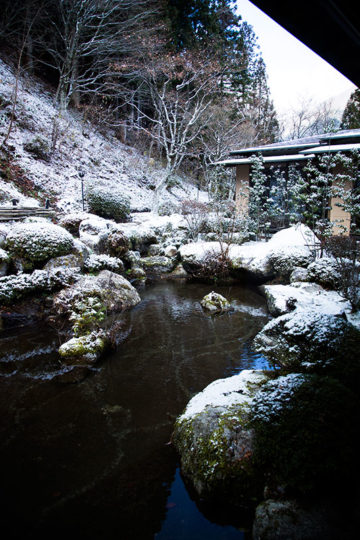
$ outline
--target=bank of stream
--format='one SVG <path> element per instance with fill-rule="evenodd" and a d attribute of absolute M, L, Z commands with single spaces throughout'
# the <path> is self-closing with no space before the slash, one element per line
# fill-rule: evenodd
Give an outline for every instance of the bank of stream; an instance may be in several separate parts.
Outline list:
<path fill-rule="evenodd" d="M 239 539 L 247 537 L 241 521 L 229 521 L 220 511 L 216 515 L 188 495 L 179 473 L 177 456 L 169 442 L 174 422 L 192 396 L 214 380 L 235 374 L 243 369 L 267 367 L 265 359 L 251 350 L 252 339 L 268 320 L 265 302 L 255 289 L 232 286 L 216 287 L 216 291 L 230 300 L 234 311 L 213 317 L 204 312 L 198 301 L 213 288 L 209 285 L 187 282 L 160 281 L 145 287 L 140 292 L 143 302 L 122 316 L 130 333 L 122 343 L 81 381 L 75 384 L 64 382 L 56 350 L 60 340 L 55 332 L 43 327 L 5 330 L 0 337 L 0 378 L 1 450 L 0 454 L 2 527 L 8 530 L 9 538 L 30 538 L 45 534 L 54 538 L 71 532 L 79 538 L 183 540 Z"/>

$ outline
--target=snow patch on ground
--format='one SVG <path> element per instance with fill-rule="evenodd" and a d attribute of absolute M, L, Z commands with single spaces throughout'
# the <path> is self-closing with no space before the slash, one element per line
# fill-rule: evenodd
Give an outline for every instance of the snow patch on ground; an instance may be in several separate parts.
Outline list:
<path fill-rule="evenodd" d="M 165 173 L 163 169 L 152 164 L 153 162 L 136 150 L 122 143 L 110 133 L 105 136 L 97 131 L 93 125 L 78 113 L 70 110 L 60 114 L 54 103 L 52 94 L 37 81 L 25 76 L 20 78 L 16 111 L 16 120 L 8 142 L 9 147 L 14 147 L 13 155 L 16 163 L 22 168 L 29 179 L 46 194 L 53 194 L 58 200 L 57 205 L 59 209 L 68 212 L 82 209 L 81 181 L 79 175 L 81 169 L 84 173 L 84 189 L 93 186 L 115 187 L 130 199 L 131 209 L 139 210 L 152 207 L 154 193 L 152 188 Z M 5 136 L 11 110 L 11 101 L 15 83 L 14 73 L 10 67 L 0 60 L 0 95 L 7 104 L 0 113 L 0 138 Z M 194 199 L 207 200 L 207 193 L 198 191 L 194 185 L 182 181 L 181 186 L 176 186 L 164 192 L 163 201 L 168 200 L 177 203 L 184 199 Z M 38 137 L 50 148 L 55 125 L 60 129 L 55 151 L 51 153 L 48 161 L 37 159 L 23 147 Z M 14 186 L 0 178 L 0 189 L 7 198 L 19 198 L 21 204 L 39 205 L 36 201 L 23 196 Z"/>

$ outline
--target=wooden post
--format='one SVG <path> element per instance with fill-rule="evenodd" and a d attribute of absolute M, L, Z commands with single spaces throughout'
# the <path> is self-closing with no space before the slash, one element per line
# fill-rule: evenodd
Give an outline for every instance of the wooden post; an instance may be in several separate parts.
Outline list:
<path fill-rule="evenodd" d="M 235 201 L 236 211 L 239 216 L 247 217 L 249 212 L 249 188 L 250 166 L 249 164 L 240 164 L 236 166 L 236 184 Z"/>

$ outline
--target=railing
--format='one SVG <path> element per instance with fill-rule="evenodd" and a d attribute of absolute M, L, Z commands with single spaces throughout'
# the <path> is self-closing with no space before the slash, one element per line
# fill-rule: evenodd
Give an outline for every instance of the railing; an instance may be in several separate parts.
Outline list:
<path fill-rule="evenodd" d="M 23 208 L 15 207 L 0 207 L 0 222 L 8 221 L 19 220 L 32 216 L 43 217 L 51 217 L 55 216 L 55 211 L 46 208 L 36 207 L 27 207 Z"/>

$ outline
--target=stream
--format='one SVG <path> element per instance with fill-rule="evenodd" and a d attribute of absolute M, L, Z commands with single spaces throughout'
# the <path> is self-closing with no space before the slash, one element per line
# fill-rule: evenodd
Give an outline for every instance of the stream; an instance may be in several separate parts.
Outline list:
<path fill-rule="evenodd" d="M 4 330 L 0 335 L 0 416 L 1 526 L 6 538 L 58 538 L 71 534 L 79 539 L 156 540 L 229 540 L 250 538 L 241 521 L 230 520 L 222 509 L 208 510 L 186 488 L 180 473 L 177 455 L 169 442 L 174 422 L 192 396 L 216 379 L 234 375 L 243 369 L 267 367 L 265 359 L 251 351 L 252 339 L 268 320 L 265 301 L 255 289 L 230 286 L 221 287 L 189 282 L 158 281 L 139 290 L 143 302 L 121 316 L 129 332 L 124 332 L 124 341 L 78 383 L 70 383 L 60 376 L 62 369 L 56 353 L 59 342 L 58 333 L 42 326 Z M 204 312 L 198 301 L 213 289 L 231 300 L 234 311 L 212 317 Z"/>

